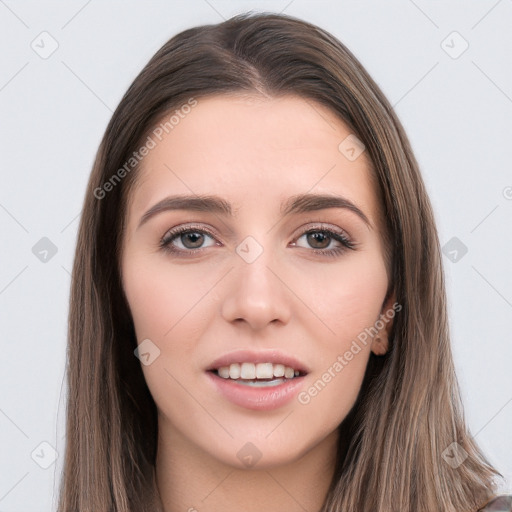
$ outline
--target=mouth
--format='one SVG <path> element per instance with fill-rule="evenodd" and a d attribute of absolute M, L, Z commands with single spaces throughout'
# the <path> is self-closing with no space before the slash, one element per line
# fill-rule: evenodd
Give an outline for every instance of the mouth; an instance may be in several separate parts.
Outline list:
<path fill-rule="evenodd" d="M 296 369 L 281 363 L 263 362 L 259 363 L 245 362 L 231 364 L 208 370 L 215 375 L 221 378 L 243 386 L 258 387 L 268 387 L 277 386 L 286 382 L 305 376 L 307 372 L 301 369 Z"/>
<path fill-rule="evenodd" d="M 260 411 L 269 411 L 277 409 L 291 403 L 304 384 L 306 376 L 310 373 L 310 369 L 303 364 L 299 359 L 278 349 L 268 349 L 266 350 L 238 350 L 227 353 L 213 361 L 205 370 L 213 390 L 232 403 L 242 408 Z"/>

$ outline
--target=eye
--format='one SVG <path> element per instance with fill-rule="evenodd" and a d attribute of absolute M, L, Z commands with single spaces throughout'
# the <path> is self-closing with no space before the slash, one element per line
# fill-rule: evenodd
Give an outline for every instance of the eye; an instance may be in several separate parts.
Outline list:
<path fill-rule="evenodd" d="M 171 253 L 176 254 L 194 253 L 206 247 L 217 245 L 217 243 L 214 238 L 213 234 L 203 228 L 200 229 L 193 226 L 179 226 L 168 231 L 161 240 L 159 245 L 164 250 Z M 204 245 L 209 238 L 212 242 L 208 245 Z"/>
<path fill-rule="evenodd" d="M 168 231 L 160 241 L 159 245 L 161 249 L 176 256 L 190 256 L 194 255 L 208 247 L 221 245 L 210 231 L 206 229 L 188 225 L 189 226 L 179 226 Z M 337 256 L 349 249 L 353 251 L 356 245 L 343 231 L 339 231 L 329 228 L 323 226 L 319 226 L 303 232 L 292 246 L 310 248 L 316 254 L 330 256 Z M 302 239 L 304 238 L 306 246 L 298 243 Z"/>
<path fill-rule="evenodd" d="M 348 236 L 342 232 L 335 231 L 328 228 L 320 227 L 307 230 L 297 239 L 298 241 L 304 238 L 306 243 L 312 248 L 314 253 L 323 255 L 336 256 L 348 250 L 354 250 L 356 244 L 350 240 Z M 296 242 L 291 245 L 308 248 L 307 246 L 301 245 Z"/>

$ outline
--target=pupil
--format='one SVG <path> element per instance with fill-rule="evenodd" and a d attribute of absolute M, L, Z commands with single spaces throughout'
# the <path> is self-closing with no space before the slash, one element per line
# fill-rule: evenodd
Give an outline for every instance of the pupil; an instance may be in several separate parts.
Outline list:
<path fill-rule="evenodd" d="M 329 237 L 323 233 L 311 233 L 307 236 L 310 237 L 308 241 L 313 242 L 311 245 L 316 248 L 324 248 L 328 246 L 329 244 Z M 317 245 L 320 240 L 320 246 Z M 321 243 L 324 242 L 323 244 Z"/>
<path fill-rule="evenodd" d="M 181 235 L 181 240 L 185 247 L 190 248 L 196 248 L 202 245 L 204 235 L 203 235 L 199 233 L 188 233 Z M 192 242 L 192 246 L 186 243 L 187 238 L 188 238 L 188 240 Z"/>

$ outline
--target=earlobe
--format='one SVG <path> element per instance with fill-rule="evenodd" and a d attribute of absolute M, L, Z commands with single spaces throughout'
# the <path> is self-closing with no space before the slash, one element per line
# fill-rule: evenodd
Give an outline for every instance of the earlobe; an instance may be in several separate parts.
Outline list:
<path fill-rule="evenodd" d="M 389 348 L 388 339 L 386 334 L 380 334 L 375 337 L 372 343 L 371 348 L 372 352 L 376 355 L 381 356 L 386 354 Z"/>
<path fill-rule="evenodd" d="M 376 355 L 382 356 L 388 352 L 389 348 L 389 338 L 393 323 L 393 320 L 396 312 L 395 308 L 396 300 L 395 292 L 393 290 L 383 304 L 380 316 L 380 321 L 384 324 L 374 338 L 371 347 L 372 352 Z"/>

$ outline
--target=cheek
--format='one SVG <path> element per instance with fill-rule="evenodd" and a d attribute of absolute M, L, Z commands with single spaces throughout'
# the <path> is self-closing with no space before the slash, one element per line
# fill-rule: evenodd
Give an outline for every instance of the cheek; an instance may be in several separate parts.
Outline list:
<path fill-rule="evenodd" d="M 198 273 L 192 273 L 183 267 L 172 267 L 164 261 L 156 261 L 153 257 L 150 262 L 143 257 L 133 257 L 126 261 L 123 267 L 124 287 L 132 315 L 138 340 L 148 337 L 153 337 L 157 340 L 169 339 L 174 336 L 175 330 L 187 325 L 187 318 L 196 315 L 201 309 L 202 298 L 212 286 L 207 279 L 198 279 Z M 201 277 L 207 277 L 201 272 Z"/>
<path fill-rule="evenodd" d="M 384 264 L 380 259 L 360 258 L 357 262 L 355 259 L 326 276 L 310 282 L 312 291 L 309 296 L 323 322 L 328 326 L 329 330 L 323 329 L 326 334 L 316 338 L 316 352 L 318 356 L 315 377 L 298 397 L 298 401 L 306 409 L 309 418 L 322 418 L 315 421 L 315 428 L 330 430 L 341 422 L 355 403 L 361 387 L 370 354 L 371 336 L 369 328 L 373 327 L 379 318 L 388 283 Z M 318 320 L 312 319 L 309 327 L 312 335 L 314 323 L 318 333 Z"/>
<path fill-rule="evenodd" d="M 385 264 L 381 258 L 374 256 L 375 253 L 368 251 L 366 255 L 353 258 L 325 273 L 315 275 L 314 279 L 309 279 L 308 301 L 328 329 L 325 329 L 327 346 L 325 351 L 332 359 L 332 351 L 342 351 L 347 350 L 353 340 L 378 320 L 388 284 Z"/>
<path fill-rule="evenodd" d="M 148 365 L 142 365 L 144 376 L 155 402 L 161 407 L 168 402 L 169 395 L 173 395 L 177 409 L 187 406 L 187 397 L 183 393 L 178 382 L 185 382 L 190 378 L 189 373 L 194 367 L 194 355 L 200 335 L 209 317 L 207 313 L 213 307 L 206 293 L 212 284 L 202 279 L 193 280 L 199 273 L 186 270 L 182 267 L 172 267 L 165 260 L 145 255 L 132 254 L 123 263 L 123 284 L 133 320 L 138 344 L 147 338 L 156 345 L 160 351 L 158 356 Z"/>

